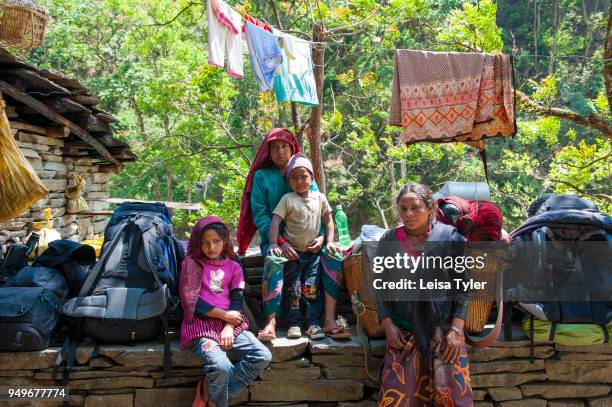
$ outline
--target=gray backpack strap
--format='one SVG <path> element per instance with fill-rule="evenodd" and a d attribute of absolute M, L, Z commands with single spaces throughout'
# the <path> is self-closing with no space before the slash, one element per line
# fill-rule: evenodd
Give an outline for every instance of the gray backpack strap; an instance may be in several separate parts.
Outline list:
<path fill-rule="evenodd" d="M 117 232 L 115 236 L 109 245 L 93 268 L 91 269 L 82 285 L 78 295 L 78 297 L 83 297 L 89 295 L 94 286 L 99 275 L 106 262 L 108 255 L 113 251 L 122 235 L 123 231 L 129 222 L 125 222 Z"/>

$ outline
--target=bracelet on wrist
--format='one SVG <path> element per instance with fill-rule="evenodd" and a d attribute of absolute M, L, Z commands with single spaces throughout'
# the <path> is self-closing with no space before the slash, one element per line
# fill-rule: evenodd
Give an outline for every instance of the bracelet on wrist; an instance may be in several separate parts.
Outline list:
<path fill-rule="evenodd" d="M 460 329 L 456 327 L 451 325 L 449 328 L 449 330 L 461 336 L 465 335 L 464 334 L 463 330 Z"/>

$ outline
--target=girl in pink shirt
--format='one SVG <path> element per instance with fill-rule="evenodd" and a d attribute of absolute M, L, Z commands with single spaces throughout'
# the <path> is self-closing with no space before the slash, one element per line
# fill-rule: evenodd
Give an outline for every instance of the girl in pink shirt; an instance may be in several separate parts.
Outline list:
<path fill-rule="evenodd" d="M 218 217 L 206 217 L 199 220 L 193 229 L 189 242 L 186 256 L 181 266 L 180 283 L 181 302 L 184 313 L 182 322 L 180 343 L 182 348 L 190 348 L 203 359 L 206 378 L 205 387 L 207 395 L 203 398 L 202 405 L 207 400 L 207 407 L 224 407 L 228 405 L 228 397 L 238 393 L 252 382 L 271 361 L 271 353 L 248 329 L 248 320 L 242 313 L 242 307 L 245 283 L 241 267 L 234 259 L 233 247 L 230 241 L 230 231 L 226 224 Z M 241 357 L 236 366 L 229 360 L 225 352 L 231 349 Z"/>

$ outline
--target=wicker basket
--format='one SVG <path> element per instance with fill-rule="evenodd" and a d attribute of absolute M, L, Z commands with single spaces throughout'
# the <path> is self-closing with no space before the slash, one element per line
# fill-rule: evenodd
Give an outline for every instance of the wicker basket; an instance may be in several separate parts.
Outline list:
<path fill-rule="evenodd" d="M 24 50 L 29 50 L 43 44 L 45 31 L 46 26 L 50 18 L 46 11 L 35 3 L 33 0 L 4 0 L 0 5 L 0 43 L 8 47 L 16 48 Z"/>
<path fill-rule="evenodd" d="M 378 320 L 371 281 L 369 281 L 370 273 L 369 263 L 365 254 L 356 254 L 348 257 L 343 263 L 343 277 L 350 297 L 357 314 L 356 316 L 363 327 L 368 337 L 373 338 L 380 338 L 385 336 L 384 329 Z"/>
<path fill-rule="evenodd" d="M 489 298 L 495 298 L 495 288 L 497 284 L 496 278 L 499 268 L 499 263 L 495 260 L 495 256 L 488 256 L 484 269 L 473 268 L 470 272 L 470 277 L 478 281 L 487 281 L 488 283 L 484 295 L 487 299 L 472 298 L 470 302 L 464 327 L 467 332 L 471 334 L 477 334 L 482 332 L 487 322 L 493 306 L 493 302 Z M 485 253 L 473 248 L 470 253 L 470 256 L 476 257 Z"/>

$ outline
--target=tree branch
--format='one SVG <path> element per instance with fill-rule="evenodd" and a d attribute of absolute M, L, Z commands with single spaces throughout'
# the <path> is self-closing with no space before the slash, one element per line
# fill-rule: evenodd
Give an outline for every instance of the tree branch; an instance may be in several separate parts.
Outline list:
<path fill-rule="evenodd" d="M 610 195 L 599 193 L 594 193 L 586 191 L 580 188 L 569 182 L 563 180 L 553 179 L 551 177 L 550 181 L 554 183 L 559 183 L 568 186 L 581 194 L 586 195 L 605 200 L 610 201 L 612 201 L 612 195 Z"/>
<path fill-rule="evenodd" d="M 380 8 L 380 5 L 377 5 L 377 6 L 369 16 L 368 16 L 362 20 L 352 24 L 346 25 L 348 26 L 337 27 L 326 31 L 324 35 L 329 35 L 335 32 L 340 31 L 347 30 L 354 27 L 362 24 L 374 17 L 378 12 Z"/>
<path fill-rule="evenodd" d="M 568 109 L 545 106 L 541 106 L 531 99 L 524 93 L 516 89 L 516 94 L 521 104 L 527 109 L 541 115 L 557 117 L 583 126 L 598 130 L 607 138 L 612 140 L 612 124 L 608 121 L 596 115 L 592 114 L 588 116 L 584 116 Z"/>

